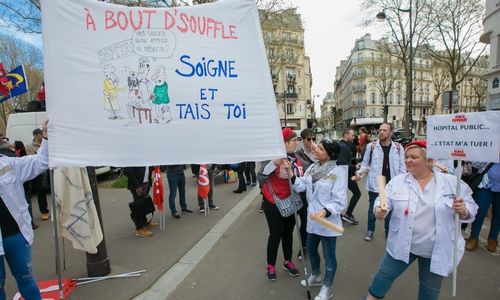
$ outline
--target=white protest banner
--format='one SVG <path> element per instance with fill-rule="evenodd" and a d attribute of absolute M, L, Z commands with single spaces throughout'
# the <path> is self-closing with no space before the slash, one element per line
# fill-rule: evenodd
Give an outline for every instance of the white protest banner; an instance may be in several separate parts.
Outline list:
<path fill-rule="evenodd" d="M 488 112 L 465 113 L 430 116 L 427 120 L 427 156 L 431 158 L 491 162 L 499 162 L 500 140 L 500 111 L 486 111 Z"/>
<path fill-rule="evenodd" d="M 275 97 L 265 51 L 255 0 L 222 1 L 211 4 L 171 8 L 126 7 L 90 0 L 42 0 L 42 14 L 45 78 L 48 116 L 50 120 L 49 137 L 50 166 L 84 166 L 91 165 L 134 166 L 197 163 L 234 163 L 244 161 L 258 161 L 285 156 Z"/>

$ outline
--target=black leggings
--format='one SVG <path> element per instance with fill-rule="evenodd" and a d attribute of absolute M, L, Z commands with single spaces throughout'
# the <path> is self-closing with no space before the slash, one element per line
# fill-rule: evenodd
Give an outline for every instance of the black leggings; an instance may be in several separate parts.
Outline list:
<path fill-rule="evenodd" d="M 295 224 L 295 220 L 294 215 L 285 218 L 281 216 L 276 206 L 265 200 L 263 206 L 264 211 L 268 225 L 269 230 L 269 234 L 267 246 L 267 264 L 274 265 L 276 264 L 278 248 L 281 240 L 282 244 L 283 255 L 285 260 L 291 260 L 292 256 L 293 235 L 293 231 Z"/>

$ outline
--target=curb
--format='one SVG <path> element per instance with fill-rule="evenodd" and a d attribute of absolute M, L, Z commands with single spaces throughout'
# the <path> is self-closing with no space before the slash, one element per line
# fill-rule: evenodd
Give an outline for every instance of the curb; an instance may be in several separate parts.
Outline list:
<path fill-rule="evenodd" d="M 135 300 L 162 300 L 167 298 L 188 276 L 198 264 L 213 247 L 227 230 L 250 205 L 255 198 L 259 195 L 260 191 L 258 187 L 254 188 L 241 200 L 207 233 L 174 265 L 170 268 L 147 290 L 133 298 Z"/>

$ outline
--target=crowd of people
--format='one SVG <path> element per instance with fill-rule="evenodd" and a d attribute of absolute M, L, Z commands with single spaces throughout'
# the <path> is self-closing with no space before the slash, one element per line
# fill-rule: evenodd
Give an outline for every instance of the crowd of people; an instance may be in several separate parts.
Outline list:
<path fill-rule="evenodd" d="M 481 176 L 477 186 L 461 181 L 461 195 L 456 195 L 456 176 L 452 175 L 454 166 L 452 161 L 435 161 L 427 156 L 427 145 L 425 140 L 414 141 L 404 146 L 391 139 L 393 129 L 392 124 L 384 123 L 378 128 L 379 140 L 372 141 L 365 128 L 360 128 L 356 138 L 354 128 L 345 129 L 339 142 L 327 139 L 317 143 L 314 131 L 307 129 L 301 132 L 303 147 L 297 150 L 297 135 L 287 127 L 282 130 L 287 157 L 263 163 L 258 175 L 263 196 L 262 206 L 268 226 L 266 278 L 270 281 L 277 281 L 276 267 L 278 247 L 281 241 L 284 259 L 283 267 L 291 277 L 300 275 L 293 261 L 293 233 L 296 220 L 300 223 L 301 250 L 297 256 L 300 261 L 304 253 L 309 260 L 311 271 L 307 279 L 299 281 L 302 286 L 322 286 L 314 300 L 329 299 L 333 294 L 332 286 L 337 268 L 336 250 L 337 240 L 342 234 L 312 221 L 319 217 L 337 226 L 344 224 L 359 225 L 353 213 L 361 195 L 358 184 L 362 177 L 367 176 L 365 188 L 368 193 L 367 232 L 362 238 L 369 243 L 374 237 L 376 219 L 384 221 L 385 237 L 387 241 L 386 251 L 368 289 L 367 299 L 381 299 L 385 297 L 393 283 L 414 261 L 418 261 L 419 279 L 418 299 L 439 299 L 442 280 L 453 271 L 454 215 L 458 214 L 461 224 L 472 223 L 472 229 L 467 244 L 461 234 L 458 243 L 458 262 L 462 257 L 465 249 L 472 251 L 477 248 L 479 232 L 488 209 L 492 204 L 493 212 L 487 247 L 488 251 L 495 253 L 500 225 L 500 163 L 473 163 L 475 174 Z M 281 216 L 276 203 L 280 201 L 290 201 L 295 193 L 299 193 L 304 204 L 297 212 L 298 218 Z M 387 206 L 382 209 L 377 180 L 377 176 L 384 176 L 387 183 L 384 193 L 387 197 Z M 321 242 L 325 272 L 322 278 L 318 248 Z M 347 190 L 351 190 L 352 198 L 347 200 Z"/>
<path fill-rule="evenodd" d="M 418 299 L 438 299 L 443 278 L 453 271 L 452 251 L 454 242 L 454 214 L 458 215 L 463 224 L 472 223 L 471 233 L 467 243 L 460 234 L 458 260 L 462 258 L 464 250 L 473 251 L 478 247 L 479 234 L 489 207 L 493 207 L 487 250 L 491 252 L 497 251 L 500 222 L 500 163 L 472 163 L 466 169 L 460 195 L 455 195 L 456 179 L 452 174 L 453 163 L 445 168 L 436 168 L 436 162 L 426 155 L 427 143 L 423 140 L 415 141 L 405 146 L 391 140 L 393 125 L 385 123 L 379 127 L 379 140 L 372 141 L 364 128 L 359 129 L 357 138 L 353 127 L 345 129 L 339 142 L 328 139 L 316 142 L 316 134 L 311 128 L 301 131 L 302 146 L 299 150 L 297 133 L 288 128 L 281 129 L 287 157 L 261 163 L 258 174 L 254 162 L 244 162 L 231 167 L 238 173 L 238 188 L 233 192 L 242 194 L 248 186 L 259 185 L 262 195 L 262 210 L 268 225 L 266 278 L 270 281 L 277 281 L 276 267 L 280 243 L 284 259 L 282 267 L 292 277 L 300 276 L 300 272 L 294 262 L 293 250 L 294 228 L 299 228 L 300 246 L 296 260 L 307 259 L 311 272 L 307 278 L 298 282 L 304 286 L 322 286 L 314 300 L 329 299 L 333 294 L 333 285 L 337 268 L 336 241 L 342 234 L 314 221 L 319 218 L 341 228 L 344 224 L 359 225 L 353 213 L 361 196 L 358 181 L 366 175 L 365 189 L 368 193 L 367 230 L 363 238 L 367 243 L 374 238 L 376 219 L 383 220 L 387 243 L 385 253 L 369 287 L 366 299 L 382 299 L 389 291 L 393 283 L 414 261 L 418 261 L 419 282 Z M 25 268 L 31 264 L 31 245 L 33 241 L 33 229 L 37 228 L 31 213 L 31 194 L 37 194 L 42 221 L 48 219 L 46 170 L 48 162 L 47 145 L 47 122 L 42 129 L 35 130 L 33 143 L 25 147 L 20 143 L 7 147 L 8 142 L 2 137 L 0 145 L 0 195 L 0 226 L 2 237 L 0 245 L 0 300 L 5 298 L 4 289 L 5 275 L 4 258 L 8 263 L 23 297 L 27 299 L 41 299 L 32 268 Z M 146 217 L 154 207 L 149 196 L 153 171 L 152 167 L 126 167 L 124 171 L 133 200 L 129 205 L 137 236 L 146 238 L 154 234 L 152 230 L 157 224 Z M 177 220 L 184 214 L 195 213 L 186 205 L 186 165 L 171 165 L 165 167 L 169 190 L 168 203 L 172 217 Z M 208 199 L 198 198 L 199 212 L 220 209 L 213 203 L 214 177 L 215 165 L 206 165 L 210 186 Z M 296 197 L 301 204 L 295 213 L 284 216 L 277 202 Z M 376 176 L 384 176 L 387 183 L 384 193 L 387 197 L 387 207 L 383 205 Z M 192 165 L 194 175 L 198 174 L 199 166 Z M 351 190 L 352 196 L 348 201 L 347 190 Z M 176 206 L 177 190 L 180 209 Z M 320 242 L 322 247 L 322 257 L 318 250 Z M 321 258 L 325 262 L 322 275 Z"/>

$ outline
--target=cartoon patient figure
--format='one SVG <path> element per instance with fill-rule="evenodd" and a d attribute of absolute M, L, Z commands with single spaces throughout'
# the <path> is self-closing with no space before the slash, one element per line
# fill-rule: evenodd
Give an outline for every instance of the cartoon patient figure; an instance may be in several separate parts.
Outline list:
<path fill-rule="evenodd" d="M 169 108 L 170 99 L 168 93 L 168 85 L 166 81 L 166 71 L 164 66 L 159 66 L 155 71 L 155 73 L 152 77 L 155 86 L 151 95 L 152 103 L 154 107 L 154 122 L 157 123 L 164 124 L 170 122 L 172 118 L 171 117 L 170 106 Z"/>
<path fill-rule="evenodd" d="M 121 118 L 118 114 L 120 110 L 120 106 L 117 95 L 118 91 L 118 84 L 119 80 L 114 67 L 110 65 L 106 65 L 104 68 L 104 74 L 105 78 L 103 84 L 103 89 L 104 97 L 103 102 L 104 108 L 109 114 L 109 119 L 114 120 Z"/>

